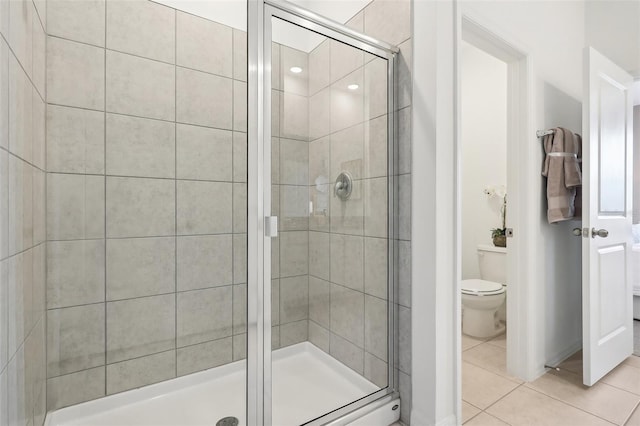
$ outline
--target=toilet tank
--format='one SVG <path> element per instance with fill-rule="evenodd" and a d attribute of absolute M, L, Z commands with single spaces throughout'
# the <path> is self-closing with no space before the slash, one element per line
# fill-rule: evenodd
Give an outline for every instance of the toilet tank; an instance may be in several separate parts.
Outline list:
<path fill-rule="evenodd" d="M 480 278 L 484 280 L 491 281 L 503 284 L 506 284 L 506 257 L 507 249 L 502 247 L 497 247 L 490 245 L 478 245 L 477 249 L 480 273 Z"/>

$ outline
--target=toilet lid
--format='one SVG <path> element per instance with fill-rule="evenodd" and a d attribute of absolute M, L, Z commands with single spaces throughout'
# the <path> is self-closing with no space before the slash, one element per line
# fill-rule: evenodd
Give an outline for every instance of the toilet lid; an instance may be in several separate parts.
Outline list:
<path fill-rule="evenodd" d="M 504 290 L 502 284 L 494 282 L 477 279 L 461 280 L 462 292 L 466 294 L 489 295 L 499 294 L 505 291 Z"/>

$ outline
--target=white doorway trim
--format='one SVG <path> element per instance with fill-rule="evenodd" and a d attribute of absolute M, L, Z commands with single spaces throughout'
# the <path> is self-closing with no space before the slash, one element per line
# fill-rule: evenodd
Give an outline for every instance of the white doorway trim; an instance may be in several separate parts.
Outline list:
<path fill-rule="evenodd" d="M 510 374 L 527 381 L 537 377 L 545 370 L 540 363 L 544 353 L 544 304 L 544 287 L 535 283 L 537 250 L 534 221 L 538 214 L 535 209 L 538 192 L 530 190 L 536 187 L 532 181 L 537 165 L 531 161 L 540 145 L 536 138 L 533 117 L 534 112 L 532 59 L 527 49 L 504 34 L 492 24 L 481 20 L 465 11 L 460 11 L 457 39 L 456 115 L 457 119 L 455 149 L 456 205 L 455 209 L 456 225 L 456 252 L 455 268 L 457 297 L 460 298 L 461 244 L 461 119 L 460 44 L 463 40 L 507 63 L 507 174 L 508 204 L 507 227 L 514 229 L 514 237 L 508 240 L 507 297 L 508 330 L 507 335 L 507 368 Z M 458 322 L 461 314 L 459 302 L 455 314 Z M 461 384 L 461 369 L 457 378 Z M 461 347 L 457 356 L 461 356 Z"/>

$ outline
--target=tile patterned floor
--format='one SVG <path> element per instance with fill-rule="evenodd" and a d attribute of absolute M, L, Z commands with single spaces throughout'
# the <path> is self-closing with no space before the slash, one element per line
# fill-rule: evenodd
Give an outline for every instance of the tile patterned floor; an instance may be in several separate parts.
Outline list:
<path fill-rule="evenodd" d="M 591 388 L 581 385 L 582 356 L 579 352 L 561 364 L 560 371 L 550 371 L 533 382 L 526 383 L 506 373 L 506 339 L 504 334 L 491 340 L 480 340 L 462 335 L 462 399 L 463 424 L 471 426 L 510 425 L 515 426 L 527 425 L 554 426 L 612 425 L 640 426 L 640 358 L 633 355 Z"/>

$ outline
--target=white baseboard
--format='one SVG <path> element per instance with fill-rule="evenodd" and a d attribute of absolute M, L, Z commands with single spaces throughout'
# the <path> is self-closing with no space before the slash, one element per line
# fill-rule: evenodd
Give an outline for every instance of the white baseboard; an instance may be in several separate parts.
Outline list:
<path fill-rule="evenodd" d="M 568 346 L 567 348 L 547 359 L 546 365 L 553 366 L 558 366 L 561 362 L 565 360 L 578 351 L 582 348 L 582 341 L 581 339 Z"/>

